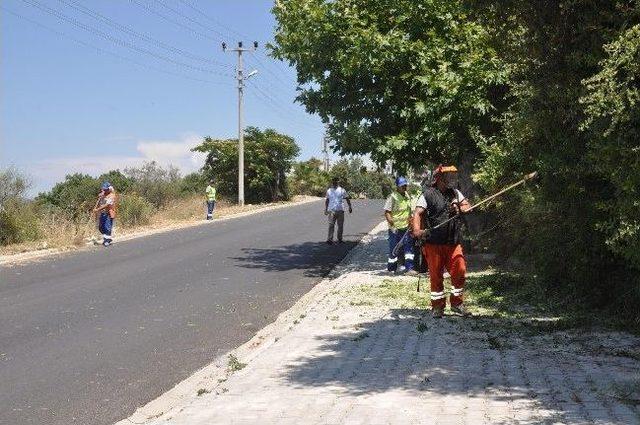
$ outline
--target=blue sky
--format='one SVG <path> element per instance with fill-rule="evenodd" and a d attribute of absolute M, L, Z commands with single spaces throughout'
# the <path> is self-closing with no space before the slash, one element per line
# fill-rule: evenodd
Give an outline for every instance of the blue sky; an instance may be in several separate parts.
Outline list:
<path fill-rule="evenodd" d="M 220 44 L 224 39 L 232 48 L 242 39 L 248 46 L 256 39 L 260 44 L 257 54 L 246 54 L 246 70 L 259 70 L 245 90 L 245 124 L 262 128 L 271 127 L 294 137 L 300 146 L 302 159 L 320 155 L 322 127 L 319 117 L 306 114 L 303 107 L 294 102 L 296 82 L 294 69 L 265 56 L 265 43 L 272 40 L 275 21 L 270 12 L 272 1 L 244 0 L 3 0 L 0 4 L 0 81 L 1 105 L 0 126 L 1 144 L 0 167 L 14 165 L 28 174 L 33 182 L 32 193 L 48 189 L 68 173 L 81 172 L 97 175 L 107 170 L 139 165 L 147 159 L 177 166 L 185 173 L 200 168 L 202 159 L 188 150 L 206 135 L 223 138 L 237 137 L 237 92 L 234 77 L 237 55 L 222 52 Z"/>

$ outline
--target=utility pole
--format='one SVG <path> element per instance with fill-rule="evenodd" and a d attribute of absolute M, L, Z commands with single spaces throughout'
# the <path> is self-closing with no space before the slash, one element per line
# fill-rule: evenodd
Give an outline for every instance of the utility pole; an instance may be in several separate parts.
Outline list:
<path fill-rule="evenodd" d="M 236 77 L 238 84 L 238 158 L 238 202 L 239 206 L 244 206 L 244 141 L 243 118 L 243 104 L 244 80 L 249 78 L 257 73 L 257 70 L 252 70 L 245 78 L 243 67 L 242 53 L 246 51 L 255 51 L 258 46 L 258 42 L 254 41 L 252 48 L 243 48 L 243 43 L 240 41 L 237 48 L 227 49 L 227 46 L 225 42 L 222 43 L 222 49 L 226 52 L 227 50 L 239 53 L 238 54 L 238 61 Z"/>
<path fill-rule="evenodd" d="M 323 162 L 323 168 L 325 172 L 328 172 L 330 167 L 329 159 L 328 146 L 329 140 L 328 129 L 328 125 L 325 125 L 325 131 L 323 137 L 323 149 L 322 151 L 324 155 Z"/>

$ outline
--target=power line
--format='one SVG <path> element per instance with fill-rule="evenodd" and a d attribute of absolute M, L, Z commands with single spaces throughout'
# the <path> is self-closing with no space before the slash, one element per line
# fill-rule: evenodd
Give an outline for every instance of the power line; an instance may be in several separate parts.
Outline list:
<path fill-rule="evenodd" d="M 187 20 L 206 30 L 212 31 L 222 37 L 228 36 L 228 34 L 224 34 L 217 30 L 208 26 L 207 26 L 183 13 L 169 6 L 161 0 L 156 0 L 160 5 Z M 227 26 L 223 24 L 192 4 L 192 3 L 186 0 L 178 0 L 197 13 L 213 23 L 222 27 L 233 33 L 239 35 L 244 38 L 248 38 L 247 37 Z M 268 65 L 263 62 L 257 55 L 255 52 L 251 52 L 251 57 L 279 83 L 285 88 L 290 88 L 290 84 L 281 79 L 279 75 L 271 69 L 271 65 L 268 61 Z"/>
<path fill-rule="evenodd" d="M 200 9 L 196 7 L 190 2 L 186 0 L 178 0 L 182 3 L 202 16 L 208 20 L 232 33 L 236 35 L 242 39 L 256 39 L 244 34 L 240 33 L 232 28 L 227 26 L 221 22 L 216 19 L 211 17 Z"/>
<path fill-rule="evenodd" d="M 282 84 L 283 88 L 292 88 L 285 81 L 281 79 L 279 75 L 274 72 L 258 58 L 256 54 L 252 53 L 251 57 L 260 65 L 270 74 L 275 78 L 275 80 Z"/>
<path fill-rule="evenodd" d="M 148 12 L 157 16 L 164 20 L 180 27 L 189 31 L 192 35 L 196 35 L 200 38 L 209 41 L 215 41 L 219 43 L 220 39 L 212 37 L 199 31 L 193 29 L 193 28 L 167 16 L 163 14 L 143 3 L 138 0 L 129 0 Z"/>
<path fill-rule="evenodd" d="M 161 55 L 122 40 L 104 32 L 94 27 L 89 26 L 54 9 L 48 7 L 34 0 L 22 0 L 23 2 L 51 15 L 55 16 L 62 20 L 67 22 L 88 32 L 101 37 L 117 45 L 128 48 L 137 52 L 146 54 L 161 60 L 196 71 L 224 76 L 232 77 L 230 74 L 223 73 L 178 61 L 172 58 Z"/>
<path fill-rule="evenodd" d="M 130 27 L 119 23 L 104 15 L 96 11 L 86 7 L 75 0 L 71 0 L 71 3 L 65 0 L 57 0 L 65 5 L 106 24 L 121 31 L 144 41 L 148 43 L 153 44 L 168 51 L 182 55 L 190 59 L 202 62 L 209 63 L 222 67 L 229 68 L 229 65 L 201 56 L 192 53 L 176 47 L 154 38 L 136 31 Z"/>
<path fill-rule="evenodd" d="M 218 30 L 211 29 L 199 22 L 186 15 L 175 9 L 167 5 L 161 0 L 155 0 L 155 2 L 159 4 L 165 8 L 171 11 L 175 14 L 205 29 L 205 30 L 209 30 L 215 33 L 220 37 L 217 41 L 223 42 L 225 35 L 217 31 Z"/>
<path fill-rule="evenodd" d="M 15 16 L 16 17 L 62 37 L 67 38 L 85 47 L 95 50 L 99 53 L 108 55 L 133 64 L 162 73 L 189 80 L 211 84 L 221 85 L 225 85 L 228 83 L 202 79 L 195 77 L 166 70 L 152 66 L 118 54 L 94 45 L 86 42 L 61 31 L 52 28 L 46 25 L 26 17 L 3 6 L 0 6 L 1 9 Z"/>
<path fill-rule="evenodd" d="M 316 126 L 316 124 L 312 123 L 299 121 L 291 118 L 291 112 L 293 111 L 301 113 L 292 109 L 288 111 L 269 95 L 256 84 L 251 81 L 247 81 L 261 96 L 265 100 L 273 107 L 275 112 L 283 118 L 292 123 L 302 126 L 319 130 L 322 128 Z"/>
<path fill-rule="evenodd" d="M 263 95 L 265 97 L 269 99 L 271 103 L 276 104 L 279 108 L 285 112 L 291 113 L 295 113 L 300 114 L 301 112 L 297 109 L 293 107 L 293 103 L 288 103 L 277 98 L 275 94 L 271 92 L 269 87 L 266 87 L 259 84 L 258 81 L 253 81 L 252 83 Z"/>

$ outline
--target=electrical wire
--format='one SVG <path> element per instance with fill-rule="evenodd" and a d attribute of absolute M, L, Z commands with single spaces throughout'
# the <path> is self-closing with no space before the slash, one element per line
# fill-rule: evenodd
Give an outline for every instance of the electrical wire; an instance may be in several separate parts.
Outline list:
<path fill-rule="evenodd" d="M 61 31 L 59 31 L 32 19 L 24 16 L 3 6 L 0 6 L 1 9 L 16 17 L 55 34 L 68 39 L 85 47 L 95 50 L 99 53 L 111 56 L 124 61 L 132 63 L 143 68 L 150 69 L 162 73 L 189 80 L 211 84 L 220 85 L 228 85 L 224 82 L 202 79 L 175 72 L 169 71 L 149 65 L 127 57 L 118 54 L 86 42 Z"/>
<path fill-rule="evenodd" d="M 219 42 L 222 40 L 210 36 L 194 29 L 188 26 L 161 13 L 138 0 L 130 0 L 131 2 L 136 4 L 140 7 L 148 12 L 157 16 L 164 20 L 180 27 L 189 31 L 193 35 L 195 35 L 200 38 L 209 41 L 214 41 Z"/>
<path fill-rule="evenodd" d="M 201 27 L 206 30 L 211 31 L 218 35 L 220 37 L 222 37 L 217 40 L 223 43 L 224 39 L 224 35 L 218 31 L 210 28 L 197 21 L 175 9 L 169 6 L 161 0 L 154 0 L 154 1 L 175 14 Z"/>
<path fill-rule="evenodd" d="M 156 58 L 173 64 L 179 66 L 200 72 L 224 76 L 232 77 L 232 75 L 185 63 L 156 53 L 127 42 L 104 32 L 94 27 L 89 26 L 54 9 L 50 8 L 35 0 L 22 0 L 23 2 L 44 12 L 56 17 L 88 32 L 101 37 L 119 46 L 128 48 L 139 53 L 143 53 Z"/>
<path fill-rule="evenodd" d="M 300 113 L 292 109 L 288 111 L 281 105 L 270 96 L 266 93 L 257 85 L 249 80 L 248 82 L 264 100 L 272 106 L 274 111 L 288 122 L 292 123 L 309 128 L 312 128 L 316 130 L 324 131 L 324 129 L 312 123 L 299 121 L 291 116 L 293 112 Z"/>
<path fill-rule="evenodd" d="M 182 3 L 202 16 L 208 20 L 234 34 L 242 38 L 251 39 L 255 39 L 237 31 L 214 18 L 207 14 L 203 11 L 195 6 L 190 2 L 186 0 L 178 0 Z"/>
<path fill-rule="evenodd" d="M 182 3 L 206 19 L 215 24 L 226 29 L 228 31 L 244 38 L 251 38 L 223 24 L 192 4 L 192 3 L 186 0 L 178 0 Z M 157 3 L 181 17 L 197 25 L 206 30 L 212 31 L 221 37 L 220 42 L 224 37 L 228 37 L 228 34 L 225 34 L 215 29 L 205 25 L 198 21 L 186 15 L 175 9 L 168 6 L 161 0 L 156 0 Z M 279 83 L 285 88 L 290 89 L 290 84 L 281 79 L 279 75 L 271 69 L 271 66 L 266 64 L 258 57 L 256 53 L 250 51 L 251 55 L 255 61 Z"/>
<path fill-rule="evenodd" d="M 108 17 L 79 3 L 78 1 L 74 0 L 69 1 L 65 0 L 57 0 L 63 4 L 95 19 L 102 22 L 110 27 L 115 28 L 127 34 L 166 50 L 186 57 L 190 59 L 227 68 L 231 67 L 230 65 L 189 52 L 144 34 L 137 32 L 130 27 L 119 23 Z"/>

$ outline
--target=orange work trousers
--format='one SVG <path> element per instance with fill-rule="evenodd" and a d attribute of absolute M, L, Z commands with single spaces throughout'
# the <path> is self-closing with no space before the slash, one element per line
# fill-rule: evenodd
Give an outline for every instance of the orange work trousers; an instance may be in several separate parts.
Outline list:
<path fill-rule="evenodd" d="M 450 275 L 453 288 L 451 292 L 450 301 L 450 306 L 456 306 L 462 304 L 466 270 L 466 266 L 461 244 L 449 245 L 425 244 L 423 247 L 423 252 L 427 262 L 430 280 L 431 294 L 431 303 L 433 308 L 444 308 L 446 305 L 446 297 L 444 291 L 444 279 L 443 275 L 445 267 Z"/>

